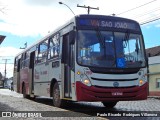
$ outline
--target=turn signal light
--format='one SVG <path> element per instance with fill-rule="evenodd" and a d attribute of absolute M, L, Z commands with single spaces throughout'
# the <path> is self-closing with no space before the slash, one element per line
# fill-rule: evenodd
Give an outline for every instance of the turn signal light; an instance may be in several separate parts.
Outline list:
<path fill-rule="evenodd" d="M 79 71 L 76 73 L 79 75 L 82 73 Z"/>

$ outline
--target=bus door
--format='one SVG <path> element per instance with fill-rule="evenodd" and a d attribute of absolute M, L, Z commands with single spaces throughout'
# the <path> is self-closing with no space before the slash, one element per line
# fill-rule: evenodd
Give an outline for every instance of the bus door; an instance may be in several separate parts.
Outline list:
<path fill-rule="evenodd" d="M 32 94 L 34 93 L 34 67 L 35 55 L 35 51 L 34 51 L 30 53 L 30 57 L 29 70 L 29 93 Z"/>
<path fill-rule="evenodd" d="M 75 78 L 70 76 L 74 76 L 72 71 L 73 65 L 72 65 L 74 62 L 73 55 L 73 51 L 74 47 L 72 43 L 71 44 L 71 39 L 73 38 L 69 37 L 72 35 L 70 34 L 65 34 L 63 37 L 62 53 L 62 63 L 64 64 L 64 68 L 62 68 L 62 73 L 63 71 L 62 76 L 63 74 L 62 80 L 63 78 L 63 83 L 62 83 L 64 90 L 63 89 L 64 97 L 67 98 L 72 98 L 72 90 L 71 85 L 74 80 L 74 79 Z"/>

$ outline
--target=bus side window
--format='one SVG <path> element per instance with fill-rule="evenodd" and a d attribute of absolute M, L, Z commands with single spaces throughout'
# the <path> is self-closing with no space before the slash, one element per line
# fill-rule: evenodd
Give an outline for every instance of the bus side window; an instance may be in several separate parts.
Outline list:
<path fill-rule="evenodd" d="M 22 60 L 21 64 L 21 68 L 23 68 L 28 67 L 29 61 L 29 51 L 28 51 L 24 53 L 23 52 L 21 59 Z"/>
<path fill-rule="evenodd" d="M 48 59 L 52 59 L 52 58 L 60 56 L 59 55 L 59 51 L 60 47 L 59 40 L 59 34 L 54 35 L 51 39 L 50 37 L 49 44 L 49 48 L 48 55 Z"/>
<path fill-rule="evenodd" d="M 53 53 L 54 57 L 58 57 L 59 53 L 60 46 L 59 41 L 59 34 L 56 34 L 53 39 L 54 46 L 53 49 Z"/>
<path fill-rule="evenodd" d="M 39 46 L 40 45 L 36 46 L 35 57 L 35 64 L 39 63 L 38 62 L 38 56 Z"/>
<path fill-rule="evenodd" d="M 45 62 L 47 57 L 48 44 L 48 40 L 45 40 L 47 41 L 43 41 L 39 46 L 38 54 L 37 58 L 38 56 L 37 61 L 38 59 L 37 63 Z"/>
<path fill-rule="evenodd" d="M 25 57 L 25 53 L 23 53 L 21 57 L 21 63 L 20 67 L 22 70 L 25 66 L 25 61 L 24 63 Z"/>
<path fill-rule="evenodd" d="M 48 59 L 52 59 L 53 57 L 53 48 L 54 44 L 53 43 L 53 39 L 51 37 L 49 40 L 49 48 L 48 55 Z"/>
<path fill-rule="evenodd" d="M 28 50 L 25 54 L 24 60 L 23 60 L 24 62 L 24 66 L 22 67 L 28 67 L 29 65 L 29 52 Z"/>

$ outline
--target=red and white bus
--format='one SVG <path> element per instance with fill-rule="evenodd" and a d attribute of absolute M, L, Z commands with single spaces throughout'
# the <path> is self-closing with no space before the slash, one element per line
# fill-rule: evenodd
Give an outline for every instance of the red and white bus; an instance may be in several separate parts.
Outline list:
<path fill-rule="evenodd" d="M 77 15 L 67 23 L 23 51 L 15 57 L 14 70 L 14 88 L 18 93 L 22 93 L 25 98 L 40 96 L 52 97 L 54 106 L 61 107 L 67 100 L 74 101 L 79 101 L 102 102 L 107 107 L 114 107 L 118 101 L 143 100 L 147 98 L 148 88 L 147 68 L 148 62 L 145 52 L 144 42 L 140 26 L 137 22 L 132 20 L 113 16 L 91 15 Z"/>

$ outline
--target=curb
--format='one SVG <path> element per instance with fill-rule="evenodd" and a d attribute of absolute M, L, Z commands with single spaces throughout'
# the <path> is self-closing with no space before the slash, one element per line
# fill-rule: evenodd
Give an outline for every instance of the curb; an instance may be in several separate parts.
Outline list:
<path fill-rule="evenodd" d="M 160 96 L 148 96 L 148 98 L 150 98 L 159 99 L 160 101 Z"/>

